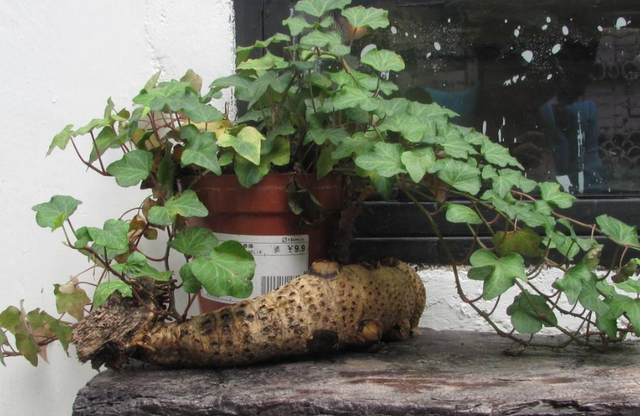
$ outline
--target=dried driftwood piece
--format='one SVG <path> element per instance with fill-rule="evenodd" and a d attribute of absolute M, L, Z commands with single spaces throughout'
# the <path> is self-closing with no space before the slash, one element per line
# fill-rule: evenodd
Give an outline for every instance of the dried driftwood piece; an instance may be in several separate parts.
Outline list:
<path fill-rule="evenodd" d="M 118 367 L 131 356 L 150 363 L 174 367 L 221 367 L 250 364 L 291 356 L 335 350 L 350 346 L 370 346 L 383 340 L 395 340 L 408 337 L 417 325 L 425 305 L 425 289 L 420 279 L 412 268 L 403 263 L 370 268 L 354 265 L 342 267 L 335 263 L 323 261 L 315 263 L 307 274 L 268 294 L 178 323 L 167 323 L 132 299 L 122 299 L 116 294 L 102 307 L 79 324 L 74 331 L 74 339 L 81 362 L 92 361 L 93 366 Z"/>

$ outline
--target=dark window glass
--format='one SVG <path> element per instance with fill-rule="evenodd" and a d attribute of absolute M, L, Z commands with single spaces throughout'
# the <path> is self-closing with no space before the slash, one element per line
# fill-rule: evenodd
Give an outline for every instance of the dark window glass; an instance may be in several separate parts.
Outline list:
<path fill-rule="evenodd" d="M 394 1 L 355 1 L 354 4 L 382 7 L 390 11 L 390 27 L 367 36 L 360 30 L 352 50 L 358 53 L 371 47 L 392 49 L 402 55 L 406 63 L 406 71 L 392 78 L 401 88 L 400 95 L 423 102 L 436 102 L 457 112 L 459 124 L 471 127 L 506 145 L 525 167 L 528 177 L 539 181 L 556 179 L 576 195 L 621 194 L 640 194 L 640 1 L 590 0 L 398 0 Z"/>

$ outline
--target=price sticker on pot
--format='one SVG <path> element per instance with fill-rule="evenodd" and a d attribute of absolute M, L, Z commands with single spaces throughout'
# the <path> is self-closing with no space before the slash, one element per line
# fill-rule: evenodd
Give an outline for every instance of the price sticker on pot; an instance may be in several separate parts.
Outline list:
<path fill-rule="evenodd" d="M 261 236 L 214 233 L 220 242 L 232 240 L 239 242 L 253 255 L 256 263 L 256 268 L 253 280 L 253 291 L 251 297 L 258 296 L 272 291 L 307 272 L 309 260 L 309 235 Z M 244 300 L 230 296 L 218 297 L 211 296 L 202 290 L 202 297 L 223 303 L 235 303 Z"/>

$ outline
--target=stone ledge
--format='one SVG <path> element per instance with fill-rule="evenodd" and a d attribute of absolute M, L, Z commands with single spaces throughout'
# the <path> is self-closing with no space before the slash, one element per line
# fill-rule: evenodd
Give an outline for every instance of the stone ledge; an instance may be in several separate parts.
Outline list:
<path fill-rule="evenodd" d="M 509 357 L 502 353 L 511 343 L 493 334 L 423 329 L 421 334 L 406 341 L 388 344 L 378 353 L 347 353 L 326 358 L 223 370 L 170 370 L 149 366 L 132 366 L 119 372 L 107 371 L 98 374 L 79 392 L 73 407 L 73 415 L 263 415 L 437 415 L 513 415 L 522 416 L 545 415 L 614 415 L 640 415 L 640 344 L 630 343 L 615 347 L 605 354 L 574 348 L 558 351 L 530 348 L 520 357 Z"/>

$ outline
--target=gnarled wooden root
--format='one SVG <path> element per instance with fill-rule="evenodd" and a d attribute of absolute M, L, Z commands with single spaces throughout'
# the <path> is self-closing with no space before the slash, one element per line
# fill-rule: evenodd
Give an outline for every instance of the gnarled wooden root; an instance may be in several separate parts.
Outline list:
<path fill-rule="evenodd" d="M 78 347 L 78 355 L 81 361 L 91 360 L 95 367 L 105 363 L 109 367 L 116 367 L 129 357 L 160 365 L 176 367 L 220 367 L 251 364 L 290 356 L 336 350 L 349 346 L 365 346 L 377 343 L 381 340 L 396 340 L 408 337 L 417 325 L 425 305 L 425 289 L 415 271 L 403 262 L 392 267 L 382 266 L 370 269 L 355 265 L 341 267 L 335 263 L 323 261 L 314 264 L 308 273 L 270 293 L 179 323 L 163 323 L 153 314 L 129 299 L 112 298 L 104 306 L 81 322 L 74 331 L 74 341 Z"/>

